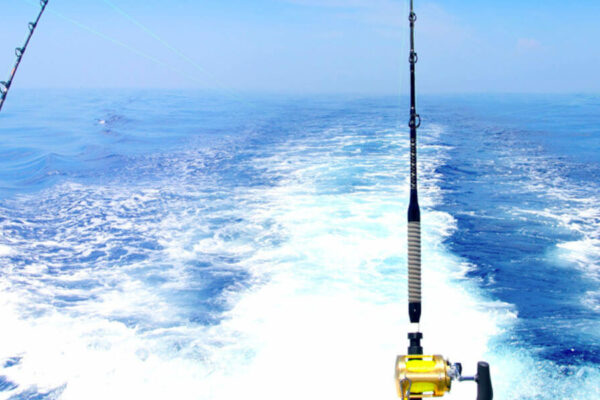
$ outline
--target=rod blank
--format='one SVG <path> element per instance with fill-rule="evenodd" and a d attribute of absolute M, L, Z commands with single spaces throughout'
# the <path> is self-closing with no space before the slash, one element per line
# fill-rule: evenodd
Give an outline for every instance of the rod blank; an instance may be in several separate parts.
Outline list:
<path fill-rule="evenodd" d="M 421 241 L 420 210 L 418 202 L 417 169 L 417 130 L 420 126 L 421 120 L 419 115 L 416 111 L 416 91 L 415 66 L 418 60 L 418 57 L 414 47 L 414 29 L 417 18 L 413 10 L 413 1 L 411 0 L 410 5 L 409 24 L 410 22 L 410 54 L 409 58 L 410 68 L 410 118 L 409 122 L 410 134 L 410 200 L 408 212 L 408 283 L 409 305 L 409 316 L 412 323 L 416 323 L 420 322 L 421 310 Z"/>
<path fill-rule="evenodd" d="M 1 111 L 17 71 L 19 67 L 25 52 L 35 31 L 48 3 L 48 0 L 40 0 L 41 9 L 35 21 L 28 23 L 29 33 L 25 42 L 23 46 L 15 48 L 16 61 L 14 66 L 11 72 L 8 80 L 0 82 L 0 111 Z"/>

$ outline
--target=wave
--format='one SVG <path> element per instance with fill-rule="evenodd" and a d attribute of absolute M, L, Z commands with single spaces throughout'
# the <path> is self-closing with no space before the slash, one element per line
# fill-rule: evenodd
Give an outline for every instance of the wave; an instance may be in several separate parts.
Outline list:
<path fill-rule="evenodd" d="M 389 129 L 362 130 L 345 126 L 274 143 L 267 148 L 224 145 L 220 150 L 195 149 L 143 160 L 131 176 L 153 176 L 153 180 L 117 177 L 104 185 L 62 183 L 37 196 L 25 195 L 4 202 L 0 210 L 0 264 L 0 318 L 7 329 L 0 330 L 0 386 L 0 398 L 96 399 L 155 398 L 203 399 L 254 398 L 396 398 L 392 377 L 395 355 L 404 353 L 407 345 L 405 214 L 407 206 L 408 159 L 404 155 L 408 145 L 405 132 Z M 425 349 L 464 363 L 465 373 L 473 373 L 478 359 L 491 361 L 497 398 L 550 398 L 567 393 L 584 398 L 597 389 L 597 370 L 583 368 L 565 374 L 509 339 L 519 318 L 511 305 L 492 300 L 466 273 L 474 267 L 450 252 L 445 243 L 457 227 L 453 215 L 435 210 L 444 197 L 437 168 L 446 161 L 448 146 L 438 144 L 443 127 L 430 126 L 424 130 L 420 169 L 423 212 L 424 317 Z M 454 398 L 473 398 L 475 388 L 467 383 L 455 386 Z M 543 393 L 539 383 L 553 378 L 552 390 Z M 373 141 L 388 143 L 387 151 L 373 151 Z"/>
<path fill-rule="evenodd" d="M 542 198 L 551 200 L 544 207 L 535 209 L 526 209 L 519 207 L 512 211 L 516 214 L 530 214 L 548 220 L 567 233 L 570 239 L 564 239 L 558 242 L 547 257 L 559 261 L 566 267 L 570 268 L 574 267 L 581 271 L 590 279 L 596 282 L 600 282 L 600 231 L 598 227 L 600 223 L 600 199 L 595 182 L 580 181 L 563 177 L 565 167 L 551 159 L 539 157 L 533 160 L 520 162 L 520 169 L 526 169 L 525 175 L 529 178 L 525 182 L 528 189 Z M 595 310 L 596 306 L 587 296 L 581 299 L 582 304 L 590 305 Z"/>

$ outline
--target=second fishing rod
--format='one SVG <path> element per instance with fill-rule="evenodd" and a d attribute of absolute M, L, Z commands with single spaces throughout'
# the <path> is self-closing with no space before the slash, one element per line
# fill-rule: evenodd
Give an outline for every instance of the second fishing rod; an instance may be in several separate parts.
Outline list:
<path fill-rule="evenodd" d="M 404 400 L 444 396 L 451 389 L 452 381 L 474 381 L 478 383 L 477 400 L 493 400 L 493 395 L 489 365 L 485 362 L 479 362 L 477 368 L 477 375 L 470 377 L 462 376 L 462 365 L 458 363 L 452 364 L 441 355 L 424 355 L 422 343 L 423 335 L 419 328 L 422 310 L 421 249 L 421 214 L 418 199 L 417 150 L 417 131 L 421 124 L 421 118 L 416 109 L 416 65 L 418 61 L 418 56 L 415 50 L 415 25 L 418 17 L 414 11 L 413 0 L 410 0 L 409 26 L 410 30 L 410 51 L 409 55 L 410 77 L 410 115 L 409 119 L 410 141 L 410 195 L 408 211 L 408 241 L 407 245 L 408 253 L 408 311 L 411 324 L 416 324 L 416 329 L 408 334 L 409 344 L 407 355 L 398 356 L 395 365 L 395 379 L 398 395 Z M 438 329 L 447 329 L 445 326 Z"/>
<path fill-rule="evenodd" d="M 15 48 L 16 61 L 14 66 L 7 81 L 0 81 L 0 111 L 1 111 L 16 74 L 29 44 L 34 33 L 45 10 L 49 0 L 40 0 L 40 4 L 41 8 L 37 17 L 34 22 L 30 22 L 28 26 L 29 32 L 25 42 L 23 46 Z"/>

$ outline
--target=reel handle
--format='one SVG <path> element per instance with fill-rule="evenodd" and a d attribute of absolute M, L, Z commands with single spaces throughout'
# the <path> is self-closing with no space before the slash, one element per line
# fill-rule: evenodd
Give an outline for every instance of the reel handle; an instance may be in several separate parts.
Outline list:
<path fill-rule="evenodd" d="M 489 364 L 482 361 L 478 363 L 476 379 L 478 389 L 477 390 L 477 400 L 493 400 L 493 390 L 491 380 Z"/>

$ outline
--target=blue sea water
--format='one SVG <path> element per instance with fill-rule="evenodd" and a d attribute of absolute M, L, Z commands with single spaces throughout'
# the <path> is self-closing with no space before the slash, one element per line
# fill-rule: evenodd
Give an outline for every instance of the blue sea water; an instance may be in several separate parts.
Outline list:
<path fill-rule="evenodd" d="M 395 398 L 392 361 L 406 349 L 406 226 L 408 154 L 406 101 L 392 97 L 256 95 L 242 98 L 192 91 L 31 91 L 13 91 L 0 117 L 0 399 L 119 399 L 342 398 Z M 600 96 L 468 95 L 420 97 L 419 110 L 424 119 L 419 152 L 423 234 L 424 296 L 423 325 L 425 351 L 449 356 L 471 373 L 480 358 L 491 362 L 496 399 L 600 399 Z M 455 384 L 453 398 L 475 398 L 472 383 Z"/>

